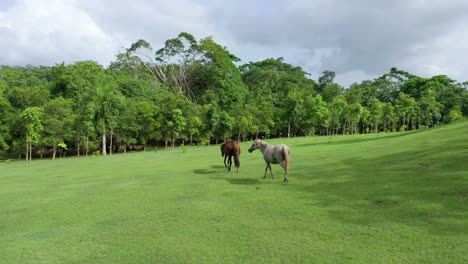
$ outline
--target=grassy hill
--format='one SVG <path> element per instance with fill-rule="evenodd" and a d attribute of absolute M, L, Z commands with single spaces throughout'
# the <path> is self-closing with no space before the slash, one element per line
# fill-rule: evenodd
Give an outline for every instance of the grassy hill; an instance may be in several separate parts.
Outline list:
<path fill-rule="evenodd" d="M 261 180 L 265 166 L 260 152 L 247 153 L 250 142 L 242 143 L 241 166 L 239 173 L 225 171 L 218 146 L 122 154 L 104 157 L 72 158 L 54 160 L 35 160 L 30 164 L 24 161 L 0 164 L 0 263 L 211 263 L 215 262 L 230 263 L 258 262 L 263 263 L 355 263 L 468 263 L 468 125 L 468 121 L 433 129 L 412 132 L 329 137 L 313 137 L 271 140 L 266 142 L 288 144 L 293 152 L 289 184 L 282 184 L 282 169 L 277 165 L 272 166 L 277 178 Z"/>

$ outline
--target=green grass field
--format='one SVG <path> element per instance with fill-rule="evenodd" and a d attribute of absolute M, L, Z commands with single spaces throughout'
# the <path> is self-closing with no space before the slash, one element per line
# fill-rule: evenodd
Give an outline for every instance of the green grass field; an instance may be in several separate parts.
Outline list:
<path fill-rule="evenodd" d="M 0 163 L 0 263 L 267 263 L 468 263 L 468 121 L 447 126 L 414 132 L 328 137 L 312 137 L 270 140 L 266 142 L 288 144 L 292 152 L 289 184 L 282 183 L 282 171 L 278 165 L 272 166 L 277 178 L 261 180 L 265 166 L 260 152 L 247 153 L 250 142 L 242 143 L 241 168 L 239 173 L 225 171 L 218 146 L 196 147 L 192 149 L 122 154 L 104 157 L 70 158 L 55 160 L 35 160 L 30 164 L 24 161 Z"/>

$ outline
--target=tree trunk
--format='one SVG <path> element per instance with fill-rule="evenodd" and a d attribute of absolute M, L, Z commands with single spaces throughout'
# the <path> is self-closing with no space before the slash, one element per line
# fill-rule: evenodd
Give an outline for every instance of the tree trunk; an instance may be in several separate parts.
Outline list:
<path fill-rule="evenodd" d="M 192 147 L 192 143 L 193 135 L 194 134 L 190 133 L 190 149 Z"/>
<path fill-rule="evenodd" d="M 89 137 L 90 136 L 86 135 L 86 139 L 85 152 L 85 156 L 88 157 L 89 147 Z"/>
<path fill-rule="evenodd" d="M 291 123 L 291 118 L 289 118 L 288 121 L 288 138 L 290 138 Z"/>
<path fill-rule="evenodd" d="M 112 155 L 113 143 L 113 128 L 111 128 L 110 141 L 110 148 L 109 152 L 111 152 L 108 154 Z"/>
<path fill-rule="evenodd" d="M 25 157 L 25 160 L 28 161 L 29 161 L 29 140 L 26 140 L 26 151 L 25 155 L 26 153 Z"/>
<path fill-rule="evenodd" d="M 32 141 L 30 141 L 29 144 L 30 144 L 29 149 L 30 153 L 29 154 L 29 162 L 33 161 L 32 160 Z"/>
<path fill-rule="evenodd" d="M 105 122 L 103 118 L 102 120 L 102 155 L 107 155 L 106 147 L 106 143 L 105 126 Z"/>
<path fill-rule="evenodd" d="M 55 142 L 53 144 L 53 155 L 52 160 L 55 160 L 56 156 L 57 146 Z"/>

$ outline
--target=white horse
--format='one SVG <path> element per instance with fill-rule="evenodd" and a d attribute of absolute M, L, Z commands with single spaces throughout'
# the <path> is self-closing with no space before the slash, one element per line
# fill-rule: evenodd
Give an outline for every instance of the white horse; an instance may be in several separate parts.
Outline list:
<path fill-rule="evenodd" d="M 270 163 L 279 164 L 283 168 L 285 172 L 284 177 L 284 182 L 288 182 L 288 171 L 290 163 L 290 151 L 288 146 L 284 144 L 274 145 L 267 144 L 267 143 L 257 139 L 248 150 L 250 153 L 257 149 L 258 149 L 262 152 L 264 159 L 266 163 L 265 173 L 263 178 L 265 179 L 268 168 L 269 168 L 273 180 L 274 178 Z"/>

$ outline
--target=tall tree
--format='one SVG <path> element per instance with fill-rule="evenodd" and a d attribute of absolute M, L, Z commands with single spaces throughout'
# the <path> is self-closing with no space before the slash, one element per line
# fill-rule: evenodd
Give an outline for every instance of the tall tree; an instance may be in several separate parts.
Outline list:
<path fill-rule="evenodd" d="M 166 40 L 164 47 L 156 51 L 156 56 L 155 58 L 158 66 L 155 68 L 159 78 L 164 86 L 173 88 L 172 89 L 177 93 L 182 95 L 191 100 L 195 100 L 191 85 L 191 81 L 194 69 L 199 66 L 201 60 L 204 55 L 198 42 L 190 33 L 182 32 L 175 38 Z"/>
<path fill-rule="evenodd" d="M 33 154 L 32 147 L 34 142 L 36 143 L 39 141 L 40 135 L 43 129 L 41 118 L 43 114 L 43 109 L 39 107 L 28 107 L 22 112 L 21 116 L 24 121 L 26 132 L 26 160 L 32 161 L 32 152 Z"/>
<path fill-rule="evenodd" d="M 390 130 L 391 131 L 396 131 L 395 126 L 396 122 L 394 122 L 396 114 L 395 113 L 395 109 L 392 103 L 388 102 L 386 103 L 384 103 L 382 111 L 383 127 L 383 131 L 386 132 Z"/>
<path fill-rule="evenodd" d="M 440 112 L 441 108 L 441 104 L 436 100 L 435 96 L 435 92 L 431 89 L 430 89 L 423 92 L 419 101 L 420 110 L 420 114 L 419 115 L 421 119 L 421 121 L 424 126 L 431 127 L 435 124 L 439 124 L 439 122 L 441 118 L 441 114 Z"/>
<path fill-rule="evenodd" d="M 62 97 L 58 97 L 51 100 L 44 106 L 44 116 L 43 121 L 44 131 L 44 140 L 52 145 L 53 153 L 52 159 L 55 159 L 57 151 L 57 147 L 59 143 L 64 143 L 66 140 L 71 139 L 73 132 L 72 130 L 74 122 L 75 116 L 73 113 L 73 101 L 70 99 L 65 99 Z"/>
<path fill-rule="evenodd" d="M 318 78 L 318 84 L 319 84 L 317 88 L 319 94 L 322 94 L 326 86 L 334 84 L 333 83 L 334 79 L 336 75 L 334 71 L 327 70 L 323 72 L 323 75 Z"/>
<path fill-rule="evenodd" d="M 314 97 L 310 96 L 310 97 L 306 96 L 305 104 L 306 112 L 306 122 L 307 126 L 311 126 L 313 135 L 316 134 L 316 128 L 323 128 L 328 129 L 329 124 L 328 119 L 329 115 L 329 111 L 326 102 L 322 100 L 322 96 L 318 94 Z"/>
<path fill-rule="evenodd" d="M 143 145 L 143 149 L 146 150 L 147 143 L 152 139 L 157 139 L 161 134 L 158 130 L 162 124 L 161 115 L 159 107 L 150 102 L 145 101 L 135 102 L 135 121 L 133 129 L 134 129 L 139 143 Z"/>
<path fill-rule="evenodd" d="M 346 120 L 349 124 L 350 134 L 352 133 L 356 134 L 357 132 L 357 127 L 363 111 L 363 108 L 359 102 L 354 102 L 356 103 L 349 104 L 345 110 L 346 114 Z"/>
<path fill-rule="evenodd" d="M 181 109 L 176 108 L 172 110 L 170 117 L 170 121 L 168 122 L 168 126 L 171 127 L 172 133 L 172 146 L 173 150 L 175 146 L 175 142 L 176 138 L 178 138 L 180 134 L 184 129 L 186 125 L 186 122 L 183 113 Z"/>
<path fill-rule="evenodd" d="M 380 102 L 378 99 L 374 98 L 370 101 L 370 103 L 368 108 L 369 112 L 369 120 L 371 123 L 373 130 L 374 128 L 374 133 L 377 133 L 379 130 L 379 124 L 380 126 L 382 120 L 383 114 L 384 103 Z"/>
<path fill-rule="evenodd" d="M 108 79 L 97 83 L 91 97 L 91 103 L 90 107 L 94 110 L 95 118 L 100 121 L 98 122 L 101 132 L 101 139 L 102 147 L 101 151 L 102 155 L 107 155 L 107 134 L 106 129 L 109 125 L 113 117 L 117 116 L 120 109 L 122 103 L 122 99 L 119 93 L 115 88 L 115 84 L 114 84 Z"/>
<path fill-rule="evenodd" d="M 189 144 L 192 148 L 193 140 L 194 135 L 195 137 L 199 136 L 201 132 L 203 129 L 203 124 L 199 116 L 195 116 L 195 115 L 190 117 L 187 123 L 187 126 L 189 134 Z"/>
<path fill-rule="evenodd" d="M 241 60 L 233 55 L 225 48 L 214 42 L 212 38 L 205 38 L 200 41 L 200 49 L 204 55 L 201 62 L 203 66 L 198 68 L 194 73 L 198 76 L 193 82 L 193 91 L 198 100 L 202 104 L 206 104 L 210 103 L 214 105 L 220 105 L 228 112 L 235 108 L 239 105 L 243 105 L 248 94 L 248 88 L 243 82 L 238 67 L 233 63 Z M 216 101 L 208 101 L 204 100 L 206 93 L 215 93 L 216 97 L 209 98 Z"/>
<path fill-rule="evenodd" d="M 405 130 L 409 128 L 410 126 L 410 122 L 412 122 L 414 118 L 414 116 L 417 110 L 417 103 L 414 98 L 413 98 L 406 94 L 402 92 L 401 91 L 396 101 L 395 108 L 397 113 L 398 113 L 400 120 L 400 125 L 401 129 Z"/>
<path fill-rule="evenodd" d="M 343 127 L 343 132 L 344 134 L 345 126 L 345 111 L 347 108 L 347 103 L 345 97 L 342 95 L 340 95 L 333 99 L 333 101 L 328 105 L 329 107 L 329 125 L 331 128 L 332 134 L 338 134 L 339 132 L 340 127 Z"/>
<path fill-rule="evenodd" d="M 10 103 L 4 96 L 4 91 L 7 87 L 6 83 L 0 80 L 0 117 L 1 115 L 0 122 L 0 150 L 8 150 L 10 147 L 9 141 L 11 141 L 12 134 L 11 133 L 11 128 L 15 119 L 15 109 Z"/>

